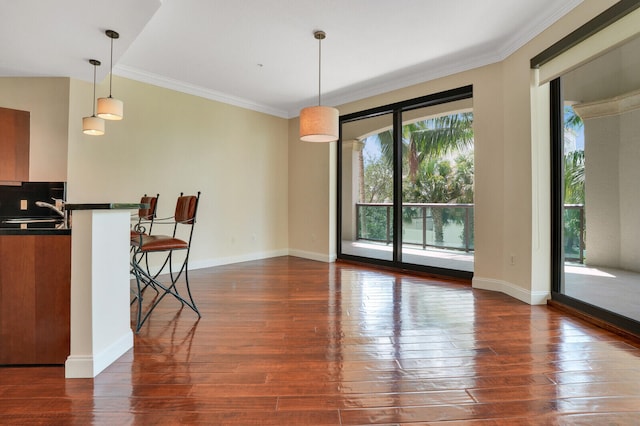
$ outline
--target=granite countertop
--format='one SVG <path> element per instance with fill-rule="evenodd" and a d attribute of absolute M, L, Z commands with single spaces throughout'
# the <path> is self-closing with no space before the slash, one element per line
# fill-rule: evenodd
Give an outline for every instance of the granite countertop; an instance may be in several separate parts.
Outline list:
<path fill-rule="evenodd" d="M 127 210 L 135 210 L 149 207 L 149 204 L 139 203 L 65 203 L 65 210 L 114 210 L 118 209 Z"/>
<path fill-rule="evenodd" d="M 16 228 L 0 228 L 0 235 L 18 235 L 22 236 L 41 235 L 71 235 L 71 229 L 67 228 L 63 229 L 47 228 L 28 228 L 24 229 Z"/>
<path fill-rule="evenodd" d="M 136 210 L 145 208 L 149 208 L 149 205 L 144 203 L 66 203 L 64 207 L 66 211 L 90 210 Z M 69 228 L 55 229 L 57 228 L 38 227 L 31 225 L 27 228 L 7 227 L 0 227 L 0 235 L 71 235 L 71 229 Z"/>

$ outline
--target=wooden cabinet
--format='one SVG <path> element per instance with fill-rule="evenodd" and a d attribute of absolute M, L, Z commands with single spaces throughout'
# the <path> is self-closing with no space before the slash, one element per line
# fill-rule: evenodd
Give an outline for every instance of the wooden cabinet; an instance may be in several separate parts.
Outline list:
<path fill-rule="evenodd" d="M 23 182 L 29 180 L 29 157 L 30 135 L 30 113 L 27 111 L 23 111 L 5 108 L 0 108 L 0 182 Z"/>
<path fill-rule="evenodd" d="M 70 235 L 0 235 L 0 365 L 17 364 L 63 364 L 70 352 L 70 271 L 71 239 Z"/>

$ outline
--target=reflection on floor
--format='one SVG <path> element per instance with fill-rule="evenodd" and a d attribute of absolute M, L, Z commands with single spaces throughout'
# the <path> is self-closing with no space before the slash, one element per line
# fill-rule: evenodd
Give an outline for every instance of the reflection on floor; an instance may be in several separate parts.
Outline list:
<path fill-rule="evenodd" d="M 640 321 L 640 273 L 610 268 L 598 268 L 575 264 L 565 264 L 565 294 L 577 299 L 622 315 Z"/>
<path fill-rule="evenodd" d="M 565 267 L 565 291 L 567 295 L 625 316 L 640 321 L 640 273 L 614 269 L 588 267 L 584 265 L 567 263 Z M 437 267 L 470 272 L 474 272 L 474 254 L 460 251 L 439 249 L 431 247 L 424 250 L 410 246 L 404 246 L 403 261 L 407 263 Z M 342 253 L 385 260 L 392 260 L 392 245 L 363 241 L 352 241 L 342 240 Z"/>
<path fill-rule="evenodd" d="M 474 268 L 474 256 L 473 252 L 468 252 L 442 249 L 431 247 L 424 249 L 414 246 L 403 246 L 403 260 L 405 263 L 429 266 L 469 272 L 473 272 Z M 352 241 L 342 240 L 342 253 L 347 254 L 385 260 L 392 260 L 392 245 L 363 241 Z"/>

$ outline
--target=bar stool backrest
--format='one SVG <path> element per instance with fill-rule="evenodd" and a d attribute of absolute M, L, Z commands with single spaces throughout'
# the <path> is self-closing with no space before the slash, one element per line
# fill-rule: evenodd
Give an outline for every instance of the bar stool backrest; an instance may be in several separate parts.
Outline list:
<path fill-rule="evenodd" d="M 197 207 L 198 201 L 198 197 L 192 195 L 190 196 L 180 196 L 177 201 L 174 215 L 175 221 L 179 223 L 191 225 L 195 223 L 196 217 Z"/>
<path fill-rule="evenodd" d="M 141 204 L 147 204 L 150 206 L 147 208 L 143 208 L 138 210 L 138 217 L 142 220 L 151 220 L 156 217 L 157 197 L 153 197 L 145 195 L 141 199 Z"/>

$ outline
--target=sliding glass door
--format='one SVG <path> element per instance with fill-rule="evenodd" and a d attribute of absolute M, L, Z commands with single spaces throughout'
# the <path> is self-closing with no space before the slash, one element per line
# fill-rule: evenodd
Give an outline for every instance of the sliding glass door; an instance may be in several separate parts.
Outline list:
<path fill-rule="evenodd" d="M 342 124 L 341 156 L 342 160 L 340 197 L 342 202 L 340 251 L 344 254 L 373 259 L 392 261 L 394 236 L 393 229 L 393 201 L 394 197 L 393 178 L 393 149 L 392 124 L 393 114 L 388 113 Z"/>
<path fill-rule="evenodd" d="M 420 265 L 443 269 L 473 272 L 473 185 L 474 181 L 473 132 L 473 114 L 470 108 L 464 108 L 464 103 L 451 103 L 440 106 L 437 111 L 429 107 L 403 112 L 402 117 L 402 259 L 403 263 Z"/>
<path fill-rule="evenodd" d="M 640 225 L 640 200 L 637 187 L 640 180 L 640 75 L 634 71 L 640 64 L 640 38 L 636 38 L 564 74 L 552 84 L 557 127 L 554 148 L 554 190 L 558 199 L 554 213 L 556 221 L 555 257 L 556 270 L 554 288 L 555 298 L 622 327 L 640 332 Z"/>
<path fill-rule="evenodd" d="M 473 135 L 472 87 L 468 86 L 457 89 L 341 117 L 341 134 L 339 154 L 339 244 L 338 257 L 396 267 L 425 271 L 439 274 L 470 278 L 473 271 Z"/>

